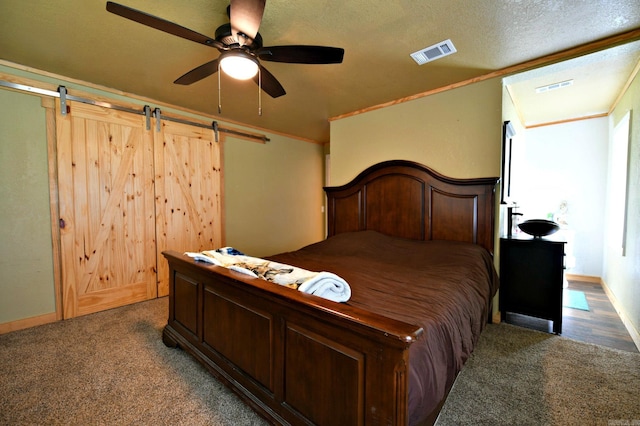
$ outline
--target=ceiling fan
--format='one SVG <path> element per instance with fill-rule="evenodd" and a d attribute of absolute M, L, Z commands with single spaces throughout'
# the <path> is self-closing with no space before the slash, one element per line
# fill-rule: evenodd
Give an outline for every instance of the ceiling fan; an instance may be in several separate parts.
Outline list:
<path fill-rule="evenodd" d="M 262 37 L 258 31 L 264 12 L 266 0 L 230 0 L 227 12 L 230 22 L 222 25 L 216 29 L 214 39 L 174 23 L 108 0 L 106 6 L 107 11 L 161 31 L 214 48 L 220 51 L 219 57 L 191 70 L 174 81 L 175 84 L 189 85 L 218 72 L 219 68 L 232 77 L 239 79 L 252 79 L 267 93 L 274 99 L 287 93 L 276 78 L 260 64 L 260 60 L 277 62 L 307 64 L 323 64 L 342 63 L 345 49 L 325 46 L 292 45 L 264 47 Z"/>

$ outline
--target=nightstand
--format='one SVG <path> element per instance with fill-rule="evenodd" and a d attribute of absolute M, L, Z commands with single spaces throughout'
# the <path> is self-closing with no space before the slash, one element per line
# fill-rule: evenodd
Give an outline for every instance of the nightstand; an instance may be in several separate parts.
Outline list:
<path fill-rule="evenodd" d="M 565 241 L 553 236 L 540 238 L 534 238 L 527 235 L 520 234 L 515 236 L 503 237 L 500 240 L 500 292 L 499 301 L 502 321 L 505 321 L 507 312 L 522 314 L 553 321 L 553 332 L 560 335 L 562 328 L 562 314 L 564 251 Z"/>

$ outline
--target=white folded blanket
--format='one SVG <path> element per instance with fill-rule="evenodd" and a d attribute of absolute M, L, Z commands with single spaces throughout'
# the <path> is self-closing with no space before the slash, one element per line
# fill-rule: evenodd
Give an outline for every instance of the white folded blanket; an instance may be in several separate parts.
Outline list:
<path fill-rule="evenodd" d="M 319 272 L 313 277 L 303 282 L 297 289 L 306 293 L 312 294 L 337 302 L 345 302 L 349 300 L 351 295 L 351 290 L 347 282 L 337 275 L 330 272 L 326 272 Z"/>
<path fill-rule="evenodd" d="M 260 278 L 310 294 L 337 302 L 347 302 L 351 296 L 351 290 L 347 282 L 336 274 L 329 272 L 314 272 L 293 266 L 269 261 L 264 259 L 241 255 L 229 255 L 218 250 L 204 251 L 199 253 L 191 252 L 185 252 L 185 254 L 197 260 L 228 268 L 256 278 Z"/>

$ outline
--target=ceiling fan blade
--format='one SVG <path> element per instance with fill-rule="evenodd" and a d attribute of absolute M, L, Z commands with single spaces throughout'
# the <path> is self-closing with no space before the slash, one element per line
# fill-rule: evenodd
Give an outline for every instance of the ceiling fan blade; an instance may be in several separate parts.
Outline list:
<path fill-rule="evenodd" d="M 216 73 L 218 70 L 218 59 L 215 59 L 196 68 L 186 73 L 174 81 L 174 84 L 189 85 Z"/>
<path fill-rule="evenodd" d="M 263 90 L 272 97 L 275 98 L 285 95 L 286 91 L 276 78 L 265 68 L 260 64 L 260 73 L 256 75 L 253 79 L 255 83 L 260 85 Z M 259 77 L 262 80 L 260 84 Z"/>
<path fill-rule="evenodd" d="M 233 36 L 241 45 L 248 44 L 243 42 L 242 37 L 238 37 L 238 33 L 243 34 L 253 40 L 258 32 L 265 8 L 265 4 L 266 0 L 230 0 L 230 22 Z"/>
<path fill-rule="evenodd" d="M 323 64 L 342 63 L 344 55 L 344 49 L 340 48 L 320 46 L 290 45 L 285 46 L 274 46 L 261 48 L 257 51 L 257 55 L 263 60 L 267 61 L 291 63 L 310 64 Z"/>
<path fill-rule="evenodd" d="M 214 39 L 174 23 L 117 3 L 107 1 L 106 6 L 106 10 L 120 16 L 150 27 L 185 39 L 216 48 L 222 48 L 225 46 Z"/>

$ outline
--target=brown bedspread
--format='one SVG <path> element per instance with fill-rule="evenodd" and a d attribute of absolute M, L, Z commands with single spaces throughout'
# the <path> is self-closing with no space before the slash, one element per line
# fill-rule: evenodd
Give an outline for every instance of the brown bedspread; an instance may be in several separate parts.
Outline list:
<path fill-rule="evenodd" d="M 424 332 L 410 348 L 409 397 L 409 424 L 416 424 L 433 411 L 451 386 L 457 374 L 470 355 L 487 320 L 491 301 L 498 288 L 498 279 L 490 254 L 479 245 L 442 241 L 415 241 L 391 237 L 372 231 L 339 234 L 296 251 L 268 257 L 268 259 L 314 271 L 329 271 L 337 274 L 348 282 L 353 294 L 347 304 L 422 327 Z"/>

